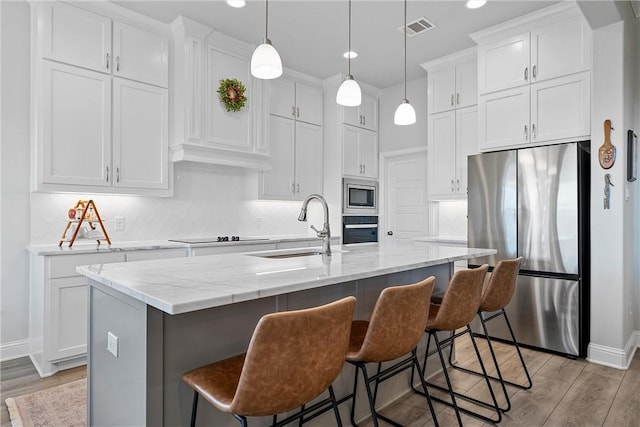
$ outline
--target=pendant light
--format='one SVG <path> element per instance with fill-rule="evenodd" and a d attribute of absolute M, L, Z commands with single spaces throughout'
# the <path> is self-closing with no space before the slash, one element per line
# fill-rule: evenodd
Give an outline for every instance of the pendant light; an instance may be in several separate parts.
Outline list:
<path fill-rule="evenodd" d="M 262 44 L 257 47 L 254 51 L 251 60 L 251 74 L 255 77 L 261 79 L 273 79 L 281 76 L 283 72 L 281 59 L 277 51 L 272 45 L 268 37 L 268 0 L 265 0 L 265 36 Z"/>
<path fill-rule="evenodd" d="M 404 0 L 404 25 L 403 29 L 404 35 L 404 98 L 396 109 L 394 117 L 394 123 L 397 125 L 408 125 L 416 123 L 416 114 L 414 109 L 407 99 L 406 90 L 407 83 L 406 82 L 406 46 L 407 36 L 406 32 L 407 0 Z"/>
<path fill-rule="evenodd" d="M 351 70 L 350 66 L 351 60 L 351 5 L 351 0 L 349 0 L 348 3 L 349 11 L 348 15 L 349 19 L 348 28 L 348 52 L 350 53 L 348 56 L 348 74 L 345 81 L 341 85 L 338 90 L 336 97 L 337 104 L 345 106 L 359 106 L 361 103 L 361 91 L 360 87 L 351 74 Z"/>

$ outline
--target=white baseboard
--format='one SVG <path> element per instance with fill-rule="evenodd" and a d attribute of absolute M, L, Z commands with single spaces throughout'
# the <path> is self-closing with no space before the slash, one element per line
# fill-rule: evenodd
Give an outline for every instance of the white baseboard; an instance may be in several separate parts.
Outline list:
<path fill-rule="evenodd" d="M 624 349 L 615 348 L 591 343 L 589 344 L 587 354 L 587 361 L 619 369 L 624 370 L 628 369 L 629 366 L 637 348 L 640 347 L 640 331 L 634 331 L 630 336 L 624 348 Z"/>
<path fill-rule="evenodd" d="M 28 356 L 30 349 L 30 343 L 28 339 L 23 340 L 15 341 L 3 344 L 0 347 L 0 361 L 5 361 Z"/>

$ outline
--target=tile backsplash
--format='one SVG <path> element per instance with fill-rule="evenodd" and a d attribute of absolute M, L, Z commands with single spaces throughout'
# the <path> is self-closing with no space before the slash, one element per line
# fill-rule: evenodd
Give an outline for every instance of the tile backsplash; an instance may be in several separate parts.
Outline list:
<path fill-rule="evenodd" d="M 237 168 L 181 163 L 177 163 L 174 172 L 174 196 L 165 198 L 110 195 L 98 195 L 81 193 L 63 194 L 31 193 L 31 245 L 57 244 L 66 223 L 67 211 L 80 199 L 94 199 L 112 241 L 164 240 L 172 238 L 195 237 L 211 237 L 221 235 L 260 236 L 315 235 L 308 227 L 314 223 L 319 229 L 322 225 L 322 211 L 318 203 L 309 204 L 309 219 L 307 223 L 297 221 L 302 202 L 268 201 L 255 200 L 256 191 L 246 191 L 258 185 L 257 175 Z M 115 231 L 115 219 L 119 216 L 125 217 L 125 231 Z M 340 229 L 339 224 L 334 224 L 334 236 Z"/>

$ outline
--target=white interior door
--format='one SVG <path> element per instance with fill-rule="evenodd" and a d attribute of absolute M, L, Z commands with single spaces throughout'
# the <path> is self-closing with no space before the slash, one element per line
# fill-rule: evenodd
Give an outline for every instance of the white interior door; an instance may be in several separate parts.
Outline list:
<path fill-rule="evenodd" d="M 384 178 L 385 214 L 384 228 L 378 239 L 392 244 L 410 240 L 415 237 L 426 236 L 428 232 L 427 177 L 427 158 L 426 151 L 422 151 L 387 157 L 384 165 L 385 171 Z"/>

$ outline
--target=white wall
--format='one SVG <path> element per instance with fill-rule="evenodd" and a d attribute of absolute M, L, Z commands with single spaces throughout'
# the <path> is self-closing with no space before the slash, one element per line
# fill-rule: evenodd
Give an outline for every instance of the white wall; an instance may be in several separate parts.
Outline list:
<path fill-rule="evenodd" d="M 382 91 L 379 100 L 379 149 L 380 153 L 396 151 L 420 147 L 426 147 L 427 143 L 427 76 L 407 82 L 407 98 L 416 111 L 417 120 L 415 124 L 406 126 L 398 126 L 393 123 L 394 113 L 404 96 L 404 85 L 402 84 L 387 88 Z"/>
<path fill-rule="evenodd" d="M 0 185 L 2 202 L 1 206 L 0 241 L 1 252 L 0 265 L 1 274 L 0 291 L 0 338 L 2 346 L 2 358 L 22 353 L 26 350 L 28 330 L 28 262 L 26 248 L 29 242 L 29 68 L 30 36 L 29 28 L 30 8 L 27 2 L 0 2 L 1 16 L 0 30 L 1 34 L 1 98 L 2 108 L 0 120 L 2 124 L 0 149 L 1 153 Z"/>

